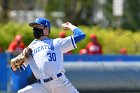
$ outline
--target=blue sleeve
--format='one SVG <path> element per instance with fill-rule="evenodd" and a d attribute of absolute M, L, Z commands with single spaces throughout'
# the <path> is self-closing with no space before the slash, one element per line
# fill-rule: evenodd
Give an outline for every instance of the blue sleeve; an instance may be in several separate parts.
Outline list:
<path fill-rule="evenodd" d="M 85 34 L 85 33 L 80 30 L 82 29 L 77 28 L 75 30 L 74 28 L 73 34 L 74 32 L 74 37 L 75 43 L 76 43 L 84 39 L 86 35 Z"/>
<path fill-rule="evenodd" d="M 21 72 L 25 71 L 25 68 L 27 68 L 23 65 L 21 65 L 20 68 L 19 68 L 15 71 L 12 72 L 16 75 L 20 75 Z M 12 71 L 12 68 L 11 69 Z"/>

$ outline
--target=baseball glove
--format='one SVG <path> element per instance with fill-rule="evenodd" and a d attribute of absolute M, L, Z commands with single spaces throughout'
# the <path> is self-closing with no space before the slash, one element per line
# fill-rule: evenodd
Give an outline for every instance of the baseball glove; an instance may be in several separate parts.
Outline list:
<path fill-rule="evenodd" d="M 14 64 L 15 67 L 18 68 L 24 63 L 26 59 L 28 59 L 31 55 L 32 50 L 29 48 L 25 48 L 21 54 L 20 54 L 16 57 L 12 59 L 11 60 L 11 64 Z"/>

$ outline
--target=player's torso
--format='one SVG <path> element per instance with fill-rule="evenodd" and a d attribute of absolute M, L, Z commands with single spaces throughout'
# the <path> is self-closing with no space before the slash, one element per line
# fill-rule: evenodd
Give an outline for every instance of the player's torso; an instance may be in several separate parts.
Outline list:
<path fill-rule="evenodd" d="M 46 40 L 39 41 L 32 46 L 32 54 L 35 61 L 35 63 L 37 66 L 37 68 L 40 72 L 46 74 L 44 75 L 49 74 L 47 75 L 55 74 L 60 72 L 62 68 L 63 54 L 62 54 L 60 46 L 58 42 L 56 41 L 58 40 L 52 39 L 44 39 Z"/>

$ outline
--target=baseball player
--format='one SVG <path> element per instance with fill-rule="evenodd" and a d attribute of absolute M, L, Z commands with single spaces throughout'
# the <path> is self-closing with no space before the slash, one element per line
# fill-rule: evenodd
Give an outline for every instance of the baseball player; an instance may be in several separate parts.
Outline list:
<path fill-rule="evenodd" d="M 37 18 L 34 22 L 30 23 L 29 22 L 29 26 L 33 27 L 33 34 L 35 38 L 30 44 L 27 48 L 25 48 L 21 54 L 11 60 L 11 68 L 15 74 L 19 74 L 26 69 L 27 65 L 30 65 L 32 71 L 37 80 L 37 82 L 31 85 L 29 85 L 24 88 L 19 90 L 18 93 L 79 93 L 77 90 L 71 83 L 64 74 L 65 72 L 63 65 L 63 54 L 67 52 L 76 48 L 76 43 L 84 39 L 85 37 L 85 33 L 84 33 L 77 27 L 73 25 L 69 22 L 62 24 L 63 29 L 66 30 L 70 30 L 75 34 L 64 38 L 59 38 L 53 39 L 49 38 L 50 30 L 50 21 L 44 18 Z"/>

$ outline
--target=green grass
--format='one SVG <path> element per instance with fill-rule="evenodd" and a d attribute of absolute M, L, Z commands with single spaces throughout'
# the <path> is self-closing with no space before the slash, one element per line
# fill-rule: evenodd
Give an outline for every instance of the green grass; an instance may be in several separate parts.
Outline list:
<path fill-rule="evenodd" d="M 80 28 L 86 33 L 86 38 L 82 41 L 78 43 L 77 44 L 78 48 L 72 52 L 74 53 L 78 53 L 81 48 L 85 48 L 87 44 L 90 40 L 89 36 L 93 33 L 97 35 L 98 39 L 98 40 L 103 47 L 103 53 L 106 54 L 118 54 L 121 47 L 123 47 L 127 48 L 128 52 L 128 54 L 140 54 L 140 37 L 140 31 L 133 32 L 128 30 L 119 29 L 115 30 L 111 28 L 101 28 L 97 26 L 92 26 L 88 27 L 84 26 L 77 26 Z M 0 37 L 0 46 L 4 48 L 5 49 L 7 49 L 9 44 L 14 38 L 15 35 L 17 34 L 21 34 L 26 45 L 28 45 L 33 39 L 32 30 L 33 29 L 29 27 L 28 24 L 27 24 L 9 23 L 7 24 L 0 24 L 1 27 L 0 32 L 1 32 Z M 52 27 L 50 37 L 53 38 L 57 38 L 60 31 L 62 31 L 62 28 Z M 72 34 L 72 32 L 71 31 L 67 31 L 67 36 Z"/>

